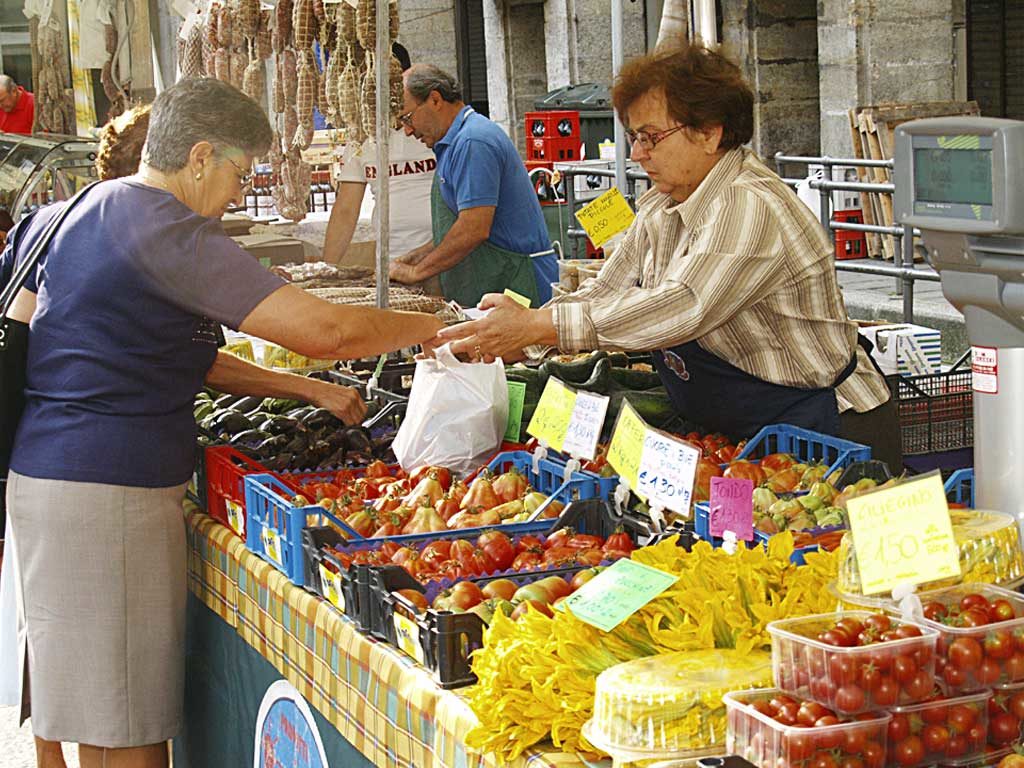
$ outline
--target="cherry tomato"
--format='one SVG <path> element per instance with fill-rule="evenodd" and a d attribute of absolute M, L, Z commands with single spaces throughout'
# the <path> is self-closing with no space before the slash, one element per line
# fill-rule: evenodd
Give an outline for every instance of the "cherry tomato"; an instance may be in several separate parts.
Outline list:
<path fill-rule="evenodd" d="M 998 682 L 1002 674 L 1002 670 L 998 662 L 993 659 L 985 658 L 974 673 L 975 680 L 980 684 L 984 686 L 988 686 Z"/>
<path fill-rule="evenodd" d="M 920 628 L 914 625 L 908 624 L 904 624 L 895 629 L 896 634 L 898 637 L 903 639 L 915 637 L 921 637 L 922 633 Z"/>
<path fill-rule="evenodd" d="M 978 722 L 973 725 L 966 735 L 970 748 L 975 749 L 983 749 L 986 743 L 987 737 L 987 729 L 982 723 Z M 1018 725 L 1018 736 L 1019 734 L 1019 723 Z"/>
<path fill-rule="evenodd" d="M 952 735 L 946 749 L 946 758 L 958 758 L 962 757 L 967 753 L 969 746 L 966 736 L 959 734 Z"/>
<path fill-rule="evenodd" d="M 813 761 L 810 764 L 810 768 L 838 768 L 835 758 L 828 752 L 819 752 L 814 757 Z"/>
<path fill-rule="evenodd" d="M 1004 662 L 1004 671 L 1007 676 L 1009 682 L 1018 681 L 1024 679 L 1024 654 L 1017 652 Z"/>
<path fill-rule="evenodd" d="M 865 693 L 859 686 L 852 684 L 842 686 L 836 691 L 835 702 L 835 708 L 840 711 L 847 712 L 855 712 L 863 709 L 866 702 Z"/>
<path fill-rule="evenodd" d="M 995 622 L 1011 620 L 1016 617 L 1014 607 L 1012 603 L 1004 598 L 1000 598 L 992 602 L 989 611 L 990 619 Z"/>
<path fill-rule="evenodd" d="M 920 735 L 925 749 L 928 753 L 944 753 L 947 747 L 951 735 L 948 728 L 942 725 L 930 724 L 923 728 Z"/>
<path fill-rule="evenodd" d="M 813 723 L 813 727 L 825 727 L 839 724 L 841 721 L 834 715 L 829 714 L 823 716 Z"/>
<path fill-rule="evenodd" d="M 772 709 L 773 713 L 777 713 L 785 705 L 792 705 L 798 709 L 799 703 L 793 698 L 784 694 L 776 694 L 769 701 L 769 705 Z"/>
<path fill-rule="evenodd" d="M 951 664 L 943 668 L 942 677 L 946 684 L 952 688 L 959 688 L 965 685 L 967 677 L 965 671 Z"/>
<path fill-rule="evenodd" d="M 868 693 L 872 693 L 877 690 L 878 685 L 882 678 L 882 673 L 871 663 L 865 665 L 861 668 L 858 680 L 859 685 Z"/>
<path fill-rule="evenodd" d="M 961 598 L 960 603 L 959 603 L 961 611 L 966 611 L 972 608 L 977 607 L 983 608 L 987 611 L 990 606 L 989 601 L 982 595 L 975 593 L 971 593 Z"/>
<path fill-rule="evenodd" d="M 891 669 L 894 658 L 892 651 L 887 649 L 879 649 L 869 654 L 870 664 L 874 666 L 879 672 L 888 673 Z"/>
<path fill-rule="evenodd" d="M 925 618 L 934 621 L 939 622 L 948 615 L 948 610 L 946 606 L 940 602 L 934 601 L 926 603 L 923 607 L 923 614 Z"/>
<path fill-rule="evenodd" d="M 1021 721 L 1016 717 L 1008 712 L 1004 712 L 997 715 L 990 720 L 988 731 L 988 739 L 992 744 L 1001 746 L 1009 744 L 1020 739 L 1021 735 Z"/>
<path fill-rule="evenodd" d="M 845 632 L 850 638 L 856 638 L 865 628 L 861 622 L 854 618 L 850 617 L 846 617 L 837 621 L 835 627 Z"/>
<path fill-rule="evenodd" d="M 894 744 L 907 737 L 910 733 L 910 725 L 908 716 L 905 714 L 894 713 L 892 719 L 889 724 L 887 733 L 889 741 Z"/>
<path fill-rule="evenodd" d="M 935 684 L 934 677 L 925 670 L 918 670 L 914 677 L 904 684 L 903 689 L 909 699 L 914 700 L 921 700 L 925 698 L 934 690 Z"/>
<path fill-rule="evenodd" d="M 796 717 L 798 723 L 808 726 L 812 726 L 816 724 L 819 719 L 831 714 L 827 708 L 817 702 L 809 701 L 800 703 Z"/>
<path fill-rule="evenodd" d="M 831 728 L 816 733 L 815 738 L 816 748 L 820 750 L 835 750 L 842 744 L 844 737 L 843 729 Z M 830 718 L 837 721 L 831 725 L 838 723 L 838 718 Z"/>
<path fill-rule="evenodd" d="M 854 728 L 846 731 L 841 745 L 844 752 L 851 755 L 856 755 L 862 753 L 866 743 L 867 735 L 865 728 Z"/>
<path fill-rule="evenodd" d="M 919 713 L 920 717 L 925 723 L 936 724 L 944 723 L 947 715 L 947 708 L 944 706 L 933 706 L 922 709 Z"/>
<path fill-rule="evenodd" d="M 1006 704 L 1007 710 L 1019 719 L 1024 720 L 1024 692 L 1016 692 L 1008 699 Z"/>
<path fill-rule="evenodd" d="M 796 730 L 786 733 L 783 737 L 783 751 L 787 758 L 787 764 L 796 764 L 807 760 L 812 754 L 815 748 L 815 743 L 813 737 L 808 733 Z"/>
<path fill-rule="evenodd" d="M 819 642 L 838 647 L 849 647 L 854 644 L 850 635 L 840 628 L 834 628 L 819 634 L 817 638 Z"/>
<path fill-rule="evenodd" d="M 756 711 L 769 717 L 774 717 L 775 710 L 771 706 L 768 701 L 761 699 L 751 702 L 749 706 Z"/>
<path fill-rule="evenodd" d="M 843 758 L 839 765 L 839 768 L 864 768 L 865 766 L 864 761 L 860 758 L 847 755 Z"/>
<path fill-rule="evenodd" d="M 972 707 L 962 704 L 957 704 L 950 707 L 948 713 L 947 723 L 955 733 L 962 734 L 969 730 L 976 720 L 976 712 Z"/>
<path fill-rule="evenodd" d="M 987 610 L 980 608 L 971 608 L 960 613 L 959 620 L 960 626 L 971 628 L 986 626 L 989 622 L 988 614 Z"/>
<path fill-rule="evenodd" d="M 892 676 L 898 682 L 902 684 L 906 684 L 916 676 L 918 669 L 914 660 L 908 656 L 900 656 L 894 659 Z"/>
<path fill-rule="evenodd" d="M 1014 643 L 1013 638 L 1010 632 L 1004 630 L 990 631 L 986 636 L 983 642 L 984 653 L 990 658 L 1003 660 L 1008 658 L 1014 654 Z"/>
<path fill-rule="evenodd" d="M 962 670 L 971 670 L 976 668 L 980 665 L 983 655 L 982 645 L 975 639 L 968 637 L 958 637 L 950 645 L 947 653 L 947 657 L 950 664 Z"/>
<path fill-rule="evenodd" d="M 865 768 L 883 768 L 885 760 L 885 751 L 879 743 L 873 741 L 866 744 L 863 751 L 863 759 Z"/>
<path fill-rule="evenodd" d="M 792 725 L 796 724 L 796 717 L 798 709 L 798 705 L 794 702 L 785 704 L 779 708 L 775 716 L 775 720 L 786 725 Z"/>
<path fill-rule="evenodd" d="M 878 686 L 874 692 L 874 705 L 881 707 L 890 707 L 895 705 L 898 701 L 900 690 L 900 686 L 890 677 L 883 677 Z"/>
<path fill-rule="evenodd" d="M 883 632 L 891 628 L 891 620 L 886 614 L 873 614 L 865 618 L 864 622 L 865 628 L 874 630 L 879 633 Z"/>
<path fill-rule="evenodd" d="M 860 672 L 860 668 L 857 660 L 853 658 L 848 654 L 840 653 L 833 653 L 829 659 L 828 665 L 831 681 L 838 686 L 843 686 L 857 681 Z"/>
<path fill-rule="evenodd" d="M 908 736 L 896 744 L 894 751 L 894 755 L 897 763 L 901 766 L 914 766 L 923 761 L 925 754 L 925 750 L 922 740 L 917 736 Z"/>

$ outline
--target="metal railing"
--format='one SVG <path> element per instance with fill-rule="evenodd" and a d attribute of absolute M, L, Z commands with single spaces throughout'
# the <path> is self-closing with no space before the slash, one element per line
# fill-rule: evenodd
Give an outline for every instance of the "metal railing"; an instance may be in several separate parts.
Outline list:
<path fill-rule="evenodd" d="M 921 233 L 909 226 L 867 224 L 834 220 L 831 216 L 831 192 L 836 191 L 849 191 L 891 194 L 896 189 L 893 183 L 841 182 L 828 178 L 809 182 L 811 187 L 819 192 L 819 218 L 832 242 L 836 229 L 893 236 L 894 260 L 891 265 L 874 261 L 836 261 L 836 270 L 891 277 L 896 280 L 896 292 L 902 296 L 904 322 L 911 323 L 914 319 L 914 281 L 940 282 L 939 274 L 930 268 L 918 269 L 913 266 L 913 239 Z M 831 169 L 836 166 L 875 167 L 893 168 L 893 160 L 794 156 L 777 153 L 774 158 L 781 179 L 790 186 L 795 187 L 805 179 L 782 178 L 782 166 L 786 163 L 824 166 L 827 176 L 831 178 Z M 560 171 L 564 180 L 564 202 L 569 212 L 576 212 L 577 200 L 574 180 L 576 176 L 591 176 L 615 179 L 615 170 L 590 167 L 569 168 Z M 642 170 L 626 169 L 627 189 L 624 196 L 635 207 L 637 181 L 650 179 Z M 575 239 L 586 238 L 586 232 L 581 228 L 571 226 L 565 230 L 567 236 Z"/>
<path fill-rule="evenodd" d="M 819 219 L 833 242 L 836 229 L 893 236 L 893 264 L 853 263 L 837 260 L 836 270 L 895 277 L 897 293 L 902 295 L 904 322 L 914 323 L 914 281 L 919 280 L 939 282 L 940 276 L 932 269 L 918 269 L 913 266 L 914 236 L 921 236 L 919 231 L 910 226 L 867 224 L 839 221 L 831 218 L 832 191 L 848 191 L 891 194 L 896 190 L 894 183 L 846 182 L 832 180 L 832 167 L 845 166 L 892 169 L 894 161 L 877 159 L 788 156 L 780 152 L 775 155 L 776 168 L 781 178 L 784 164 L 822 165 L 825 178 L 810 181 L 809 186 L 819 192 Z M 804 180 L 783 178 L 785 182 L 794 187 Z"/>

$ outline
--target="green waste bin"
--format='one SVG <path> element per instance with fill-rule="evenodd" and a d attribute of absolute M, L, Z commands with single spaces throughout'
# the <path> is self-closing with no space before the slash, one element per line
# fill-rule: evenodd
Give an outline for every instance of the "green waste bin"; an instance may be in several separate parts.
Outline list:
<path fill-rule="evenodd" d="M 599 144 L 605 140 L 614 140 L 614 114 L 608 87 L 599 83 L 584 83 L 562 87 L 550 92 L 533 103 L 536 110 L 578 110 L 580 114 L 580 123 L 581 139 L 586 149 L 585 154 L 588 159 L 599 159 Z"/>

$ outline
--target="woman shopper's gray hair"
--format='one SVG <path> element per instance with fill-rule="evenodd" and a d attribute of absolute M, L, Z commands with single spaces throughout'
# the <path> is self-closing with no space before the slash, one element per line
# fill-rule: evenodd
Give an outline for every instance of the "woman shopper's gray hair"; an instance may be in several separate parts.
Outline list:
<path fill-rule="evenodd" d="M 258 103 L 232 86 L 212 78 L 195 78 L 180 81 L 161 93 L 153 103 L 143 159 L 147 165 L 164 172 L 175 172 L 186 166 L 192 146 L 202 141 L 208 141 L 219 151 L 233 146 L 254 157 L 262 156 L 270 149 L 273 135 L 269 121 Z"/>
<path fill-rule="evenodd" d="M 452 75 L 431 64 L 415 64 L 405 73 L 405 87 L 409 94 L 420 103 L 424 102 L 429 96 L 432 91 L 437 91 L 444 101 L 450 103 L 462 102 L 463 98 L 461 90 L 457 81 Z"/>

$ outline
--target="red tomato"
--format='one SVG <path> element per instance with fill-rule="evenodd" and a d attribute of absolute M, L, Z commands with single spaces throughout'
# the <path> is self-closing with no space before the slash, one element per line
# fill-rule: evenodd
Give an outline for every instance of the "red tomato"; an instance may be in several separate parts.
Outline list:
<path fill-rule="evenodd" d="M 471 581 L 463 581 L 455 584 L 452 588 L 442 591 L 434 601 L 433 607 L 438 610 L 446 610 L 458 612 L 465 611 L 483 601 L 484 596 L 478 585 Z"/>
<path fill-rule="evenodd" d="M 984 748 L 987 740 L 987 728 L 980 722 L 972 726 L 966 736 L 969 743 L 969 747 L 976 750 Z M 1018 736 L 1020 731 L 1018 723 Z"/>
<path fill-rule="evenodd" d="M 1004 670 L 1006 673 L 1009 681 L 1017 681 L 1024 680 L 1024 653 L 1016 652 L 1004 663 Z"/>
<path fill-rule="evenodd" d="M 745 460 L 733 460 L 725 470 L 723 474 L 725 477 L 745 479 L 751 480 L 754 486 L 757 487 L 764 484 L 766 480 L 765 472 L 757 465 Z"/>
<path fill-rule="evenodd" d="M 865 768 L 883 768 L 885 759 L 885 751 L 879 743 L 873 741 L 866 744 L 863 751 L 863 759 Z"/>
<path fill-rule="evenodd" d="M 852 755 L 861 754 L 866 744 L 867 732 L 864 728 L 852 728 L 845 731 L 843 737 L 842 748 L 845 753 Z"/>
<path fill-rule="evenodd" d="M 873 693 L 877 688 L 882 678 L 882 674 L 874 665 L 869 663 L 861 668 L 858 681 L 861 687 L 868 693 Z"/>
<path fill-rule="evenodd" d="M 761 468 L 764 472 L 769 477 L 790 467 L 797 463 L 796 459 L 792 455 L 784 453 L 773 453 L 762 458 L 759 463 Z"/>
<path fill-rule="evenodd" d="M 533 570 L 539 568 L 542 562 L 540 554 L 535 552 L 520 552 L 516 557 L 512 564 L 511 569 L 518 572 Z"/>
<path fill-rule="evenodd" d="M 625 532 L 623 528 L 619 527 L 609 536 L 602 547 L 603 552 L 631 552 L 636 548 L 628 533 Z"/>
<path fill-rule="evenodd" d="M 948 745 L 950 734 L 949 729 L 942 725 L 930 724 L 923 728 L 920 735 L 925 749 L 928 753 L 944 753 Z"/>
<path fill-rule="evenodd" d="M 915 637 L 921 637 L 922 633 L 919 627 L 909 624 L 904 624 L 896 628 L 895 632 L 898 637 L 903 639 Z"/>
<path fill-rule="evenodd" d="M 1016 692 L 1007 701 L 1006 705 L 1007 711 L 1011 712 L 1015 717 L 1021 720 L 1024 720 L 1024 692 Z"/>
<path fill-rule="evenodd" d="M 982 595 L 975 593 L 971 593 L 961 598 L 959 604 L 961 611 L 966 611 L 972 608 L 977 607 L 984 609 L 987 614 L 990 605 L 989 601 Z"/>
<path fill-rule="evenodd" d="M 428 566 L 436 568 L 440 563 L 450 559 L 451 544 L 451 540 L 438 540 L 427 544 L 420 553 L 420 557 Z"/>
<path fill-rule="evenodd" d="M 989 618 L 987 609 L 976 607 L 962 612 L 959 617 L 959 626 L 973 628 L 985 626 L 989 623 Z"/>
<path fill-rule="evenodd" d="M 925 618 L 934 621 L 939 622 L 948 615 L 948 609 L 943 603 L 936 601 L 927 602 L 923 607 L 923 614 Z"/>
<path fill-rule="evenodd" d="M 863 624 L 856 619 L 847 617 L 836 622 L 836 628 L 841 629 L 851 638 L 856 638 L 865 629 Z"/>
<path fill-rule="evenodd" d="M 856 712 L 864 708 L 866 701 L 864 691 L 856 685 L 851 684 L 842 686 L 837 690 L 835 698 L 835 704 L 836 710 L 843 712 Z"/>
<path fill-rule="evenodd" d="M 940 724 L 945 721 L 948 709 L 944 706 L 931 706 L 920 711 L 919 714 L 922 720 L 927 723 Z"/>
<path fill-rule="evenodd" d="M 578 533 L 571 536 L 566 542 L 566 546 L 578 550 L 591 549 L 595 548 L 599 549 L 604 545 L 604 541 L 600 536 Z"/>
<path fill-rule="evenodd" d="M 797 722 L 803 725 L 812 726 L 820 719 L 831 714 L 827 708 L 817 702 L 805 701 L 800 704 L 797 714 Z"/>
<path fill-rule="evenodd" d="M 528 550 L 538 551 L 543 550 L 544 545 L 538 537 L 531 534 L 520 536 L 515 546 L 516 552 L 518 554 Z"/>
<path fill-rule="evenodd" d="M 839 768 L 835 759 L 829 752 L 818 752 L 810 764 L 810 768 Z"/>
<path fill-rule="evenodd" d="M 950 664 L 943 669 L 942 676 L 947 685 L 954 688 L 959 688 L 966 684 L 966 672 L 960 668 Z"/>
<path fill-rule="evenodd" d="M 795 729 L 785 733 L 782 738 L 782 749 L 785 756 L 787 764 L 793 765 L 801 763 L 809 758 L 815 749 L 815 743 L 813 737 L 809 734 Z"/>
<path fill-rule="evenodd" d="M 881 707 L 890 707 L 895 705 L 898 701 L 900 690 L 899 684 L 894 681 L 891 677 L 883 677 L 874 693 L 874 705 Z"/>
<path fill-rule="evenodd" d="M 859 665 L 856 659 L 851 658 L 850 654 L 832 653 L 828 661 L 828 666 L 831 682 L 839 686 L 844 686 L 858 681 L 859 671 Z"/>
<path fill-rule="evenodd" d="M 972 707 L 962 704 L 951 705 L 948 712 L 947 723 L 955 733 L 960 734 L 964 733 L 969 730 L 976 720 L 976 712 Z"/>
<path fill-rule="evenodd" d="M 917 672 L 917 666 L 914 660 L 908 656 L 899 656 L 894 660 L 892 674 L 894 679 L 901 684 L 906 684 L 916 676 Z"/>
<path fill-rule="evenodd" d="M 947 652 L 949 664 L 963 670 L 971 670 L 976 668 L 980 665 L 983 655 L 982 645 L 975 639 L 968 637 L 958 637 L 950 645 Z"/>
<path fill-rule="evenodd" d="M 492 562 L 495 570 L 507 570 L 512 564 L 516 555 L 516 550 L 508 536 L 502 532 L 493 530 L 482 533 L 477 540 L 477 546 L 486 553 Z"/>
<path fill-rule="evenodd" d="M 1002 670 L 998 662 L 994 659 L 986 658 L 974 672 L 974 676 L 976 681 L 983 686 L 988 686 L 998 682 L 1002 674 Z"/>
<path fill-rule="evenodd" d="M 935 680 L 932 674 L 925 670 L 919 670 L 912 679 L 904 684 L 903 689 L 909 699 L 916 701 L 926 698 L 935 688 Z"/>
<path fill-rule="evenodd" d="M 1008 631 L 1003 630 L 989 632 L 984 639 L 983 646 L 986 656 L 993 659 L 1007 659 L 1014 654 L 1014 643 L 1012 635 Z"/>
<path fill-rule="evenodd" d="M 830 645 L 840 647 L 850 647 L 854 644 L 852 638 L 843 630 L 839 628 L 833 628 L 820 633 L 817 637 L 818 641 Z"/>
<path fill-rule="evenodd" d="M 698 462 L 694 482 L 693 489 L 694 501 L 708 501 L 710 498 L 710 489 L 711 477 L 722 476 L 722 470 L 718 463 L 706 457 L 702 457 Z"/>
<path fill-rule="evenodd" d="M 891 620 L 886 614 L 873 614 L 865 618 L 864 623 L 866 628 L 874 630 L 880 633 L 889 630 L 891 627 Z"/>
<path fill-rule="evenodd" d="M 896 744 L 894 750 L 895 761 L 901 766 L 914 766 L 923 761 L 925 754 L 925 750 L 922 740 L 917 736 L 908 736 Z"/>
<path fill-rule="evenodd" d="M 786 725 L 796 725 L 796 717 L 798 710 L 798 706 L 796 702 L 784 704 L 778 708 L 775 718 L 777 721 Z"/>
<path fill-rule="evenodd" d="M 910 733 L 910 725 L 908 715 L 895 712 L 888 726 L 888 740 L 894 744 L 907 737 Z"/>
<path fill-rule="evenodd" d="M 1013 604 L 1004 598 L 1000 598 L 992 602 L 989 612 L 991 620 L 994 622 L 1012 620 L 1015 616 L 1015 612 Z"/>
<path fill-rule="evenodd" d="M 967 753 L 968 747 L 968 742 L 966 737 L 961 734 L 951 735 L 946 751 L 946 758 L 958 758 L 962 757 Z"/>
<path fill-rule="evenodd" d="M 1006 711 L 991 718 L 988 729 L 988 741 L 997 746 L 1007 745 L 1021 739 L 1021 720 Z"/>

